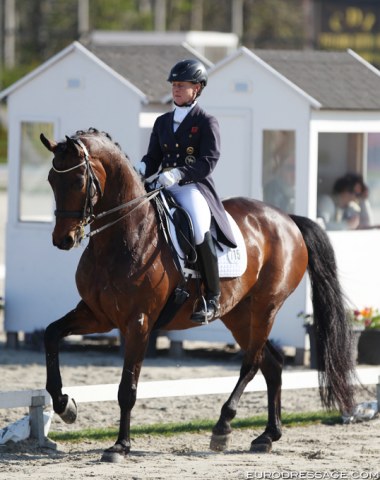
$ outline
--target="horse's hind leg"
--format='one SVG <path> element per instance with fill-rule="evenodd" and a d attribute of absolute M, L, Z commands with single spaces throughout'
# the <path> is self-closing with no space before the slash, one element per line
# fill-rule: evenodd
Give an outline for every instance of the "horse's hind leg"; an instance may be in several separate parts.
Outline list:
<path fill-rule="evenodd" d="M 215 451 L 222 451 L 228 448 L 232 430 L 230 423 L 236 415 L 238 403 L 247 385 L 253 378 L 257 372 L 260 366 L 262 353 L 266 338 L 265 333 L 258 329 L 251 341 L 249 338 L 252 326 L 249 320 L 252 316 L 252 300 L 249 297 L 237 305 L 228 317 L 222 318 L 225 323 L 232 326 L 235 337 L 245 351 L 238 381 L 233 391 L 228 399 L 222 407 L 220 417 L 213 429 L 211 439 L 210 448 Z M 239 324 L 243 326 L 238 332 Z M 249 330 L 247 332 L 247 325 Z M 240 336 L 242 340 L 240 343 Z"/>
<path fill-rule="evenodd" d="M 272 447 L 272 442 L 280 439 L 282 434 L 281 429 L 281 379 L 283 364 L 283 357 L 277 349 L 268 340 L 264 349 L 262 361 L 260 367 L 266 381 L 267 386 L 268 404 L 268 421 L 265 431 L 258 437 L 252 441 L 250 450 L 253 452 L 262 453 L 270 452 Z"/>
<path fill-rule="evenodd" d="M 94 318 L 93 314 L 83 302 L 80 302 L 76 308 L 60 319 L 50 324 L 46 329 L 44 338 L 45 344 L 46 366 L 47 372 L 46 389 L 52 397 L 54 411 L 67 423 L 72 423 L 76 420 L 77 412 L 75 401 L 62 393 L 62 382 L 59 364 L 59 343 L 61 339 L 69 335 L 76 334 L 101 333 L 110 329 L 101 329 L 99 324 Z"/>
<path fill-rule="evenodd" d="M 231 395 L 227 401 L 223 406 L 221 410 L 221 414 L 219 419 L 212 431 L 212 435 L 210 444 L 210 448 L 215 451 L 223 451 L 227 449 L 229 445 L 232 429 L 230 424 L 237 412 L 237 406 L 243 392 L 247 384 L 252 380 L 258 369 L 258 365 L 256 364 L 251 365 L 243 362 L 240 372 L 239 379 Z"/>
<path fill-rule="evenodd" d="M 259 437 L 252 441 L 250 450 L 253 452 L 270 452 L 272 447 L 272 442 L 280 439 L 281 435 L 281 377 L 283 361 L 282 357 L 269 341 L 267 341 L 264 348 L 262 357 L 259 362 L 255 361 L 251 363 L 244 361 L 242 365 L 238 382 L 234 390 L 229 398 L 222 408 L 220 417 L 212 432 L 210 448 L 215 451 L 222 451 L 228 448 L 230 438 L 232 430 L 230 423 L 236 415 L 238 403 L 245 388 L 255 375 L 259 367 L 261 369 L 267 384 L 268 398 L 268 422 L 265 431 Z"/>
<path fill-rule="evenodd" d="M 269 419 L 266 431 L 257 443 L 270 445 L 273 440 L 280 438 L 280 430 L 276 427 L 279 423 L 279 416 L 280 402 L 279 389 L 281 385 L 282 362 L 279 354 L 267 339 L 279 306 L 272 302 L 269 302 L 267 298 L 247 297 L 230 312 L 223 320 L 227 326 L 231 328 L 236 339 L 241 347 L 245 352 L 238 381 L 231 395 L 222 408 L 220 417 L 213 429 L 210 447 L 212 450 L 221 451 L 227 449 L 232 430 L 230 423 L 236 415 L 238 403 L 247 385 L 255 376 L 260 367 L 262 370 L 268 386 Z M 278 304 L 282 303 L 280 298 Z M 270 447 L 266 451 L 270 451 Z"/>

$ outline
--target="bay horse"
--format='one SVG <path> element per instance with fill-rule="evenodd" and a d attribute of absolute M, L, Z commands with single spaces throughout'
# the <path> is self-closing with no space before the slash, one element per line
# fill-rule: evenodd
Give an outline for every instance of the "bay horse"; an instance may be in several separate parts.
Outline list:
<path fill-rule="evenodd" d="M 115 444 L 103 452 L 102 461 L 116 462 L 126 457 L 131 450 L 130 431 L 131 411 L 136 401 L 137 385 L 149 337 L 171 293 L 180 282 L 180 274 L 174 263 L 172 253 L 159 227 L 155 207 L 130 161 L 109 135 L 90 128 L 56 143 L 41 134 L 41 141 L 54 156 L 48 179 L 54 193 L 56 205 L 56 220 L 52 236 L 53 244 L 60 249 L 69 250 L 78 244 L 84 236 L 84 226 L 89 224 L 89 242 L 82 255 L 76 271 L 76 281 L 81 300 L 74 309 L 46 328 L 44 336 L 47 373 L 46 388 L 52 398 L 54 411 L 67 423 L 74 422 L 77 414 L 75 401 L 63 394 L 59 363 L 59 341 L 65 336 L 108 332 L 117 327 L 125 340 L 124 363 L 118 393 L 120 412 L 119 432 Z M 350 328 L 346 318 L 345 301 L 338 279 L 334 252 L 327 235 L 315 222 L 303 217 L 286 214 L 262 202 L 246 198 L 232 198 L 224 201 L 224 206 L 241 229 L 247 247 L 248 265 L 242 277 L 221 279 L 221 320 L 230 331 L 244 353 L 238 381 L 232 393 L 222 407 L 220 416 L 212 431 L 210 448 L 221 451 L 227 448 L 231 430 L 231 420 L 235 417 L 239 400 L 246 386 L 260 369 L 267 383 L 268 419 L 264 432 L 251 442 L 250 451 L 270 452 L 273 442 L 281 438 L 281 380 L 283 361 L 281 354 L 268 339 L 276 315 L 286 299 L 296 288 L 307 270 L 311 280 L 315 327 L 317 333 L 320 394 L 323 405 L 329 408 L 335 406 L 346 412 L 351 410 L 353 403 L 352 375 L 354 370 Z M 196 280 L 191 280 L 189 287 L 190 297 L 166 326 L 166 330 L 188 329 L 197 325 L 189 319 L 197 296 Z"/>

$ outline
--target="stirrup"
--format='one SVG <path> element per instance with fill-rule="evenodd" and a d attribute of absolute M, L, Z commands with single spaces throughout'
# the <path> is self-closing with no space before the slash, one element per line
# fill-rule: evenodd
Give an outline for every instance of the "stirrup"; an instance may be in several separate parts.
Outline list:
<path fill-rule="evenodd" d="M 190 318 L 194 322 L 200 325 L 207 325 L 210 321 L 214 320 L 220 316 L 220 309 L 219 298 L 214 298 L 206 299 L 202 295 L 201 300 L 204 306 L 197 309 L 199 310 L 193 312 Z"/>

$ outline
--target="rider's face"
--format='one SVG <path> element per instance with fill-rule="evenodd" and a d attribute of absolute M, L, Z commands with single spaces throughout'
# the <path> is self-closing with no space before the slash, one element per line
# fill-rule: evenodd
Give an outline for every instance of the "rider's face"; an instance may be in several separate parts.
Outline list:
<path fill-rule="evenodd" d="M 173 99 L 176 104 L 180 106 L 192 103 L 195 99 L 200 89 L 200 84 L 194 84 L 190 82 L 172 82 L 172 93 Z"/>

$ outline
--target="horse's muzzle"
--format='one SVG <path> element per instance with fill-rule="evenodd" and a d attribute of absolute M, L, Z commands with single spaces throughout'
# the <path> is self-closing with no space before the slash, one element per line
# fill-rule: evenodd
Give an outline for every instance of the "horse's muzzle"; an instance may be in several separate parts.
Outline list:
<path fill-rule="evenodd" d="M 69 250 L 74 247 L 76 243 L 75 239 L 73 235 L 67 235 L 60 240 L 56 240 L 53 235 L 53 245 L 58 248 L 62 250 Z"/>
<path fill-rule="evenodd" d="M 52 240 L 54 246 L 62 250 L 69 250 L 75 247 L 79 246 L 82 239 L 82 233 L 81 235 L 82 230 L 79 228 L 72 231 L 63 236 L 57 236 L 53 231 Z"/>

